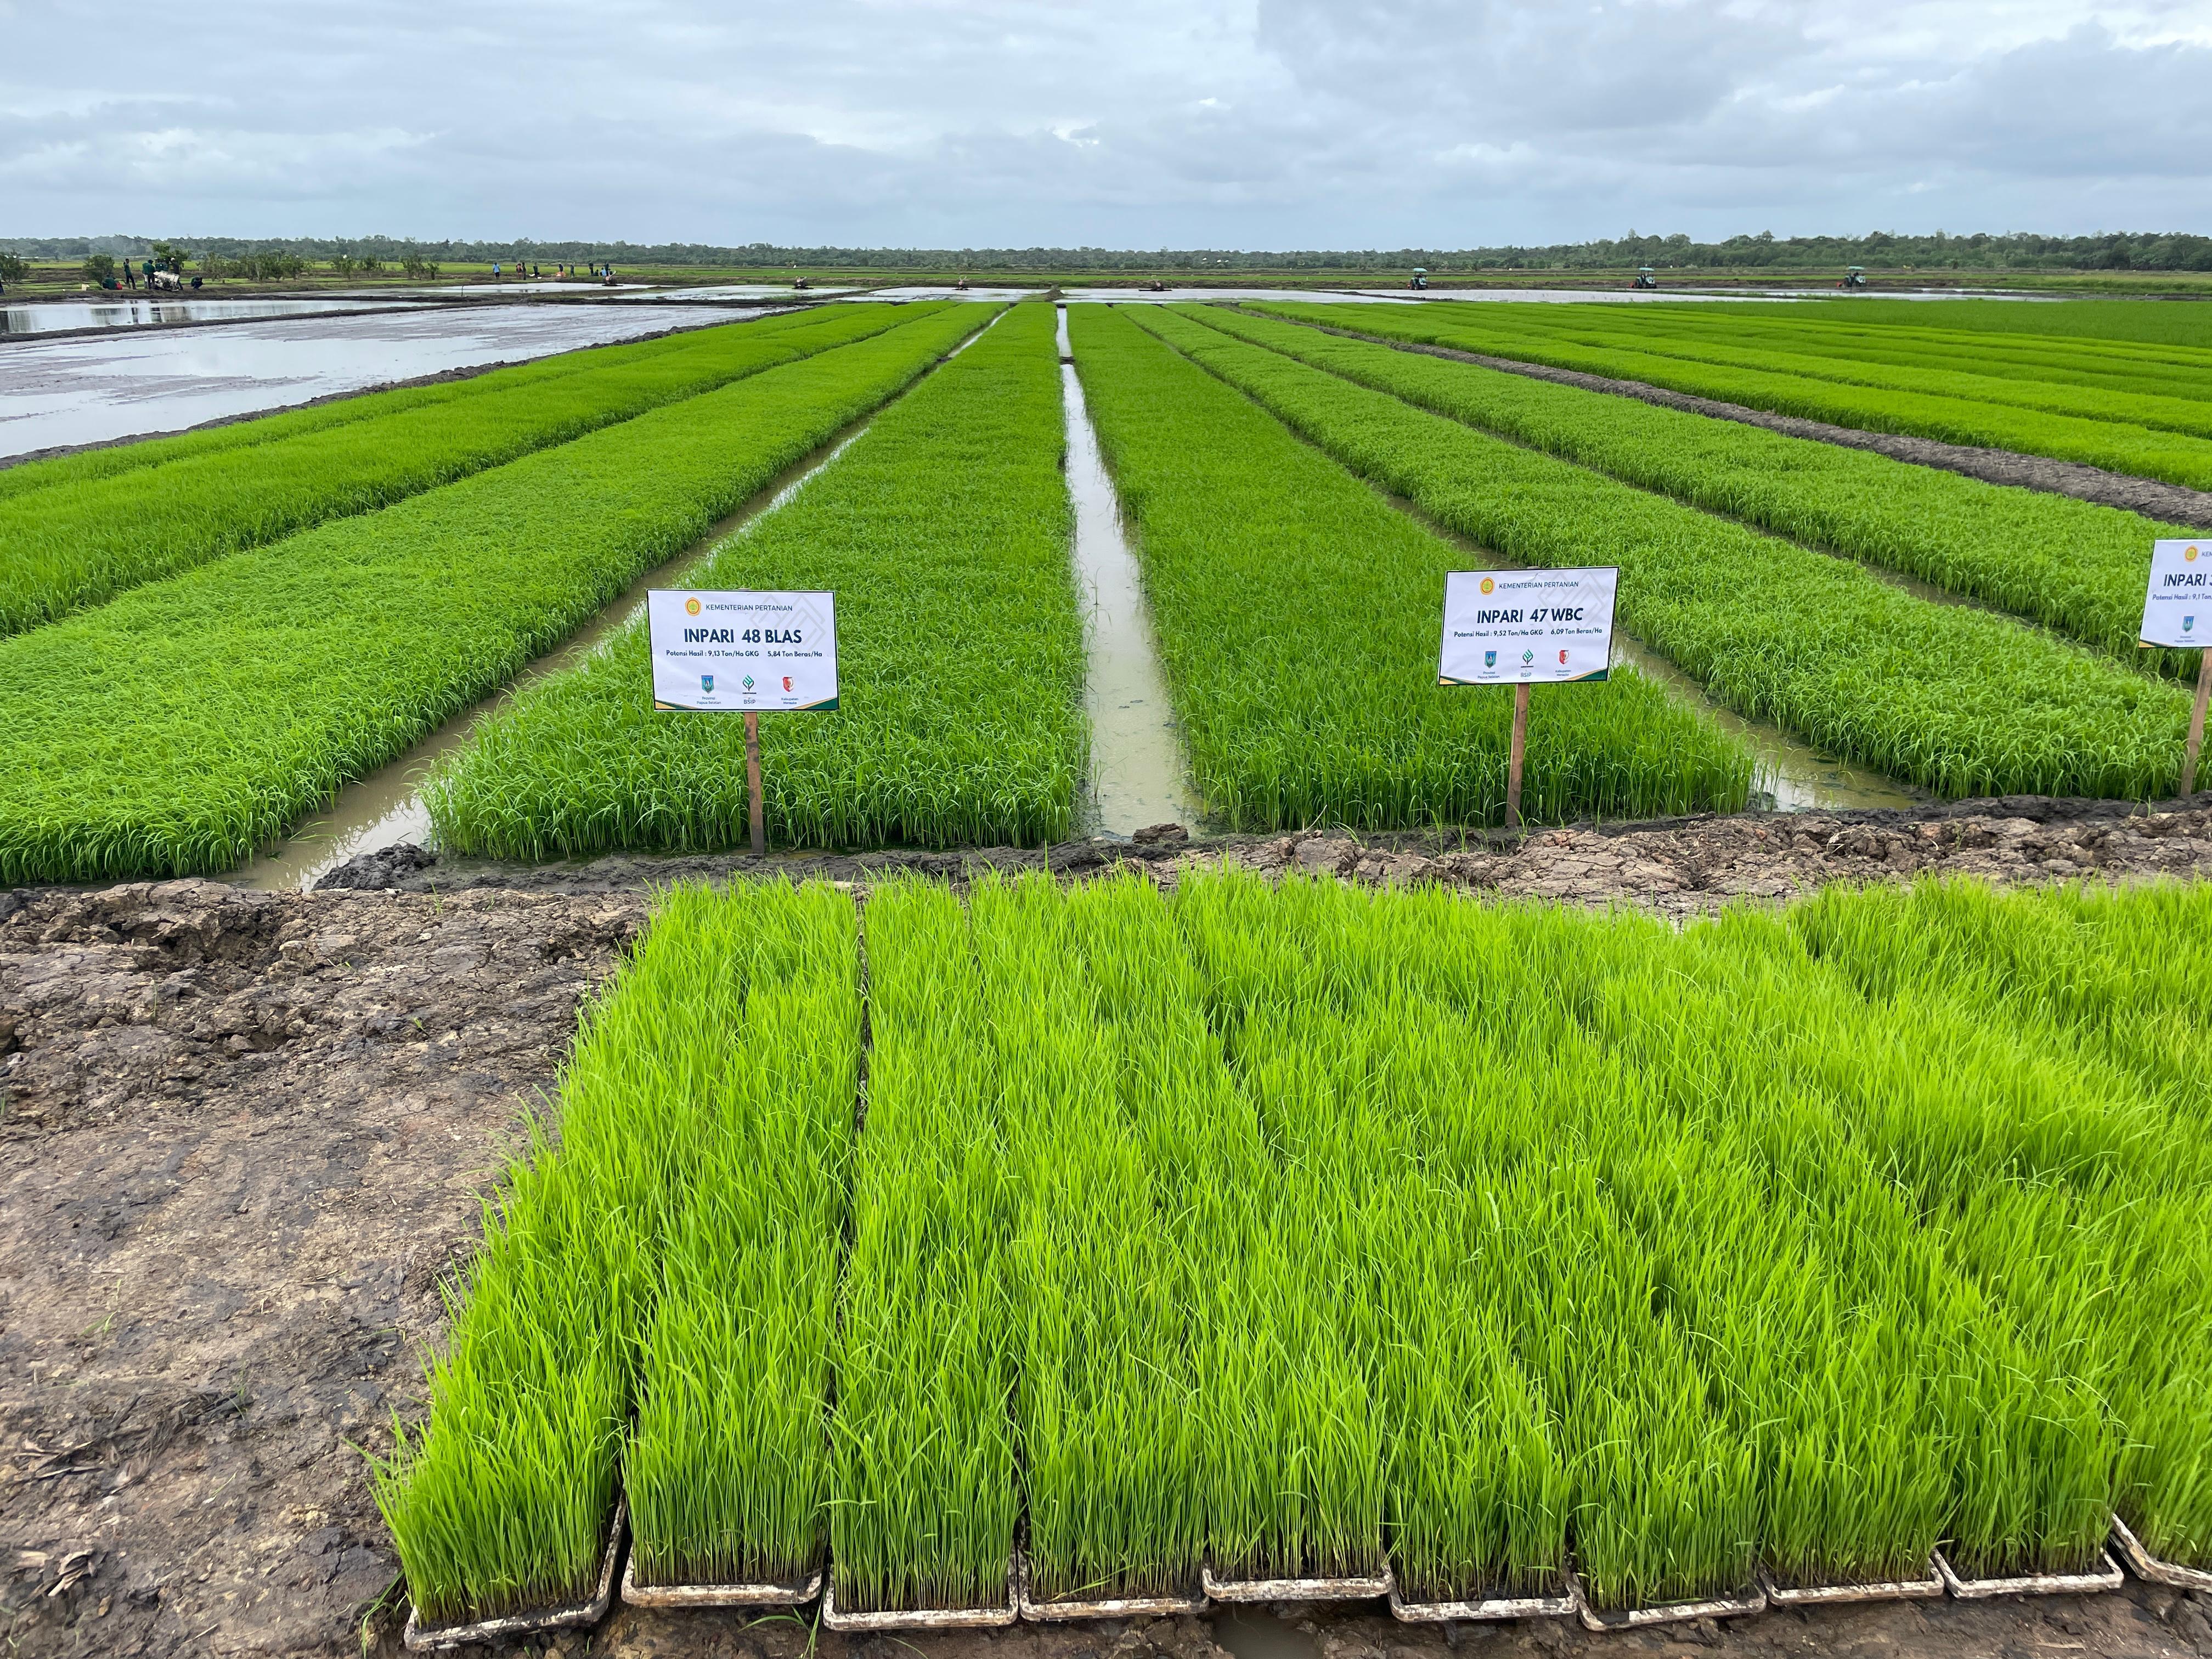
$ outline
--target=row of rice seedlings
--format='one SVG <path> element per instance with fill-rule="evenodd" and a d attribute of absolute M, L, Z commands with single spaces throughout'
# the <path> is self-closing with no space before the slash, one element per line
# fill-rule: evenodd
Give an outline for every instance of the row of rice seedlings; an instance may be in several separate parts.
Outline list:
<path fill-rule="evenodd" d="M 988 316 L 984 307 L 953 307 L 866 340 L 772 370 L 356 519 L 333 523 L 127 592 L 104 606 L 0 641 L 0 881 L 86 881 L 224 870 L 497 685 L 852 420 L 896 393 Z"/>
<path fill-rule="evenodd" d="M 871 1046 L 866 1116 L 854 1170 L 852 1240 L 843 1289 L 834 1435 L 836 1465 L 831 1529 L 835 1596 L 846 1611 L 1005 1606 L 1018 1504 L 1013 1434 L 1014 1341 L 1006 1279 L 1013 1218 L 996 1054 L 983 1035 L 988 1007 L 963 906 L 947 889 L 916 883 L 878 888 L 866 908 Z"/>
<path fill-rule="evenodd" d="M 841 702 L 834 713 L 770 717 L 760 726 L 766 832 L 773 843 L 812 847 L 1036 843 L 1068 835 L 1088 741 L 1080 707 L 1085 647 L 1068 554 L 1072 520 L 1060 464 L 1065 441 L 1048 307 L 1020 307 L 884 416 L 792 501 L 720 545 L 685 580 L 700 587 L 835 589 L 837 599 Z M 447 845 L 501 856 L 541 858 L 627 848 L 708 850 L 744 844 L 749 820 L 741 723 L 720 716 L 653 711 L 647 632 L 641 620 L 570 672 L 541 680 L 483 722 L 425 790 L 433 820 Z"/>
<path fill-rule="evenodd" d="M 2019 792 L 2145 798 L 2175 786 L 2188 710 L 2184 692 L 2002 617 L 1930 602 L 1899 590 L 1852 563 L 1808 550 L 1465 427 L 1173 313 L 1146 313 L 1142 323 L 1361 474 L 1407 497 L 1434 519 L 1523 564 L 1586 564 L 1601 551 L 1621 569 L 1619 621 L 1740 711 L 1772 720 L 1828 750 L 1950 797 Z"/>
<path fill-rule="evenodd" d="M 917 315 L 895 306 L 869 305 L 705 329 L 638 345 L 599 348 L 431 389 L 360 398 L 350 419 L 275 416 L 218 429 L 236 435 L 222 445 L 140 446 L 153 452 L 131 468 L 39 477 L 33 467 L 9 471 L 34 477 L 0 500 L 0 637 L 20 631 L 246 548 L 262 546 L 319 523 L 364 513 L 822 350 L 878 334 Z"/>
<path fill-rule="evenodd" d="M 1793 918 L 1810 949 L 1843 974 L 1886 1019 L 1936 1006 L 1954 1027 L 2002 1029 L 2051 1076 L 2063 1109 L 2047 1108 L 2026 1119 L 2032 1141 L 1985 1145 L 1966 1167 L 1928 1182 L 1954 1218 L 1947 1224 L 1954 1255 L 2029 1333 L 2100 1395 L 2119 1435 L 2118 1507 L 2154 1553 L 2195 1565 L 2212 1565 L 2212 1429 L 2200 1407 L 2212 1370 L 2212 1232 L 2200 1197 L 2212 1170 L 2202 1036 L 2187 976 L 2166 965 L 2212 942 L 2212 892 L 2199 884 L 2121 894 L 2075 891 L 2011 896 L 1964 884 L 1928 885 L 1907 896 L 1826 896 Z"/>
<path fill-rule="evenodd" d="M 1507 694 L 1437 687 L 1437 606 L 1444 573 L 1466 564 L 1468 555 L 1423 530 L 1247 400 L 1161 348 L 1117 311 L 1079 305 L 1069 311 L 1078 371 L 1130 526 L 1185 750 L 1208 811 L 1237 829 L 1261 830 L 1330 821 L 1374 830 L 1498 822 L 1503 814 L 1512 700 Z M 1536 688 L 1531 698 L 1522 810 L 1537 821 L 1741 807 L 1753 766 L 1742 748 L 1652 684 L 1626 670 L 1606 684 Z"/>
<path fill-rule="evenodd" d="M 2108 418 L 2051 413 L 1940 392 L 1851 385 L 1758 366 L 1705 362 L 1644 348 L 1632 337 L 1577 338 L 1589 319 L 1538 317 L 1536 312 L 1595 311 L 1597 307 L 1488 306 L 1335 307 L 1295 303 L 1261 307 L 1271 314 L 1349 327 L 1379 337 L 1433 344 L 1640 382 L 1753 408 L 1866 430 L 1898 433 L 2074 461 L 2199 489 L 2212 488 L 2212 438 Z"/>
<path fill-rule="evenodd" d="M 691 1242 L 715 1217 L 698 1210 L 699 1194 L 731 1176 L 738 1153 L 787 1146 L 794 1093 L 826 1117 L 808 1091 L 858 1065 L 851 901 L 825 889 L 679 889 L 664 895 L 645 939 L 585 1016 L 560 1086 L 558 1141 L 534 1133 L 486 1210 L 486 1237 L 462 1295 L 449 1296 L 452 1337 L 429 1372 L 430 1421 L 418 1434 L 395 1423 L 396 1449 L 374 1469 L 377 1499 L 392 1531 L 418 1615 L 435 1625 L 588 1599 L 598 1578 L 615 1502 L 617 1466 L 642 1361 L 655 1388 L 642 1428 L 644 1482 L 631 1475 L 641 1553 L 653 1563 L 701 1548 L 700 1534 L 682 1529 L 695 1498 L 667 1489 L 667 1478 L 714 1455 L 670 1445 L 664 1429 L 683 1404 L 671 1376 L 726 1380 L 712 1343 L 682 1346 L 696 1323 L 655 1318 L 659 1279 L 672 1258 L 692 1274 L 705 1270 Z M 755 1188 L 789 1180 L 816 1189 L 785 1212 L 821 1222 L 840 1168 L 819 1125 L 807 1150 L 821 1168 L 813 1174 L 743 1164 Z M 821 1381 L 801 1356 L 779 1380 L 799 1390 Z M 805 1281 L 795 1279 L 784 1313 L 805 1307 Z M 780 1074 L 805 1086 L 778 1092 Z"/>
<path fill-rule="evenodd" d="M 741 1013 L 707 1022 L 707 1029 L 743 1057 L 689 1095 L 697 1151 L 661 1233 L 659 1296 L 644 1340 L 637 1419 L 624 1463 L 636 1578 L 644 1584 L 793 1583 L 805 1579 L 824 1559 L 834 1470 L 828 1428 L 839 1258 L 858 1084 L 860 1010 L 854 912 L 848 898 L 812 884 L 721 907 L 727 924 L 744 927 L 742 980 L 702 963 L 711 996 L 743 996 Z"/>
<path fill-rule="evenodd" d="M 1187 1085 L 1219 1070 L 1175 953 L 1172 926 L 1161 907 L 1129 883 L 1116 881 L 1062 894 L 1048 878 L 1033 876 L 1010 885 L 988 881 L 972 890 L 969 907 L 1004 1108 L 1008 1168 L 1018 1206 L 1006 1264 L 1018 1378 L 1014 1404 L 1026 1515 L 1025 1559 L 1030 1595 L 1037 1600 L 1194 1596 L 1207 1534 L 1199 1472 L 1201 1437 L 1188 1328 L 1194 1263 L 1174 1240 L 1190 1176 L 1176 1173 L 1234 1119 L 1198 1109 L 1207 1097 Z"/>
<path fill-rule="evenodd" d="M 1848 350 L 1806 350 L 1761 315 L 1734 315 L 1716 325 L 1684 322 L 1679 307 L 1623 314 L 1620 307 L 1553 307 L 1561 314 L 1534 319 L 1531 331 L 1547 337 L 1598 346 L 1620 346 L 1681 362 L 1765 371 L 1849 387 L 1917 394 L 2189 434 L 2212 438 L 2212 405 L 2197 394 L 2170 392 L 2157 379 L 2106 387 L 2042 377 L 1986 374 L 1970 356 L 1966 368 L 1913 353 L 1907 339 L 1897 362 L 1885 362 Z"/>
<path fill-rule="evenodd" d="M 1873 364 L 1908 369 L 1956 371 L 2005 381 L 2151 394 L 2202 403 L 2208 401 L 2206 372 L 2212 369 L 2212 351 L 2068 337 L 2011 337 L 1939 326 L 1871 323 L 1828 307 L 1792 307 L 1751 312 L 1742 307 L 1685 305 L 1650 308 L 1644 319 L 1656 337 L 1679 342 L 1713 337 L 1729 343 L 1771 343 L 1790 351 L 1846 364 Z"/>
<path fill-rule="evenodd" d="M 2142 651 L 2136 643 L 2149 542 L 2189 533 L 2129 512 L 2058 495 L 2008 488 L 1856 450 L 1358 340 L 1215 307 L 1183 308 L 1210 325 L 1462 422 L 1809 545 L 1864 561 L 1996 605 L 2133 664 L 2153 662 L 2169 675 L 2197 672 L 2195 653 Z"/>

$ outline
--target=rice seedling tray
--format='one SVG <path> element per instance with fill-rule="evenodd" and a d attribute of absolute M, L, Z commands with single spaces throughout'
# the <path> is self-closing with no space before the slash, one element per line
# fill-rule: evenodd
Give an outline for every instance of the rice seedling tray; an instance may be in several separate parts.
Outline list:
<path fill-rule="evenodd" d="M 2021 1595 L 2094 1593 L 2118 1589 L 2124 1581 L 2120 1568 L 2107 1552 L 2100 1550 L 2098 1557 L 2103 1566 L 2078 1573 L 2033 1574 L 1993 1578 L 1970 1579 L 1960 1577 L 1940 1548 L 1935 1554 L 1935 1565 L 1950 1595 L 1961 1599 L 1984 1599 Z"/>
<path fill-rule="evenodd" d="M 2212 1571 L 2185 1566 L 2162 1560 L 2150 1552 L 2117 1514 L 2112 1520 L 2112 1538 L 2126 1566 L 2146 1581 L 2204 1593 L 2212 1593 Z"/>
<path fill-rule="evenodd" d="M 635 1582 L 635 1557 L 634 1553 L 623 1569 L 620 1589 L 621 1600 L 627 1605 L 665 1608 L 687 1608 L 733 1607 L 799 1607 L 813 1601 L 822 1592 L 825 1570 L 819 1566 L 802 1580 L 793 1583 L 711 1583 L 663 1586 L 641 1585 Z"/>
<path fill-rule="evenodd" d="M 917 1608 L 840 1613 L 835 1601 L 834 1581 L 825 1582 L 822 1591 L 821 1618 L 823 1626 L 838 1632 L 866 1632 L 887 1631 L 998 1628 L 1014 1624 L 1020 1607 L 1016 1570 L 1010 1561 L 1007 1579 L 1007 1594 L 1006 1605 L 954 1609 Z"/>
<path fill-rule="evenodd" d="M 1764 1589 L 1755 1582 L 1724 1595 L 1604 1610 L 1593 1606 L 1574 1568 L 1567 1570 L 1568 1581 L 1582 1624 L 1591 1632 L 1622 1631 L 1705 1619 L 1716 1620 L 1739 1617 L 1763 1611 L 1768 1604 Z"/>
<path fill-rule="evenodd" d="M 1085 1601 L 1056 1598 L 1040 1601 L 1031 1598 L 1026 1558 L 1017 1558 L 1016 1586 L 1019 1617 L 1024 1621 L 1044 1623 L 1097 1620 L 1103 1620 L 1194 1614 L 1205 1612 L 1208 1601 L 1202 1591 L 1183 1595 L 1110 1597 Z"/>
<path fill-rule="evenodd" d="M 1218 1579 L 1208 1563 L 1201 1568 L 1201 1589 L 1209 1600 L 1237 1603 L 1306 1602 L 1371 1600 L 1394 1595 L 1396 1583 L 1391 1570 L 1386 1563 L 1379 1575 L 1328 1577 L 1255 1579 Z"/>
<path fill-rule="evenodd" d="M 1563 1577 L 1557 1595 L 1501 1595 L 1472 1600 L 1425 1601 L 1403 1600 L 1395 1583 L 1389 1593 L 1389 1609 L 1395 1620 L 1410 1623 L 1442 1623 L 1468 1621 L 1495 1621 L 1521 1619 L 1573 1617 L 1580 1609 L 1579 1596 L 1572 1582 Z"/>
<path fill-rule="evenodd" d="M 1758 1582 L 1770 1607 L 1796 1607 L 1942 1597 L 1946 1592 L 1944 1581 L 1936 1571 L 1931 1559 L 1926 1576 L 1888 1581 L 1799 1586 L 1783 1585 L 1762 1565 L 1758 1571 Z"/>
<path fill-rule="evenodd" d="M 593 1626 L 607 1613 L 613 1599 L 617 1568 L 626 1534 L 626 1501 L 618 1498 L 595 1592 L 588 1601 L 574 1606 L 507 1614 L 471 1623 L 422 1627 L 411 1601 L 402 1638 L 406 1650 L 416 1652 L 443 1651 L 465 1646 L 518 1638 L 551 1630 Z"/>

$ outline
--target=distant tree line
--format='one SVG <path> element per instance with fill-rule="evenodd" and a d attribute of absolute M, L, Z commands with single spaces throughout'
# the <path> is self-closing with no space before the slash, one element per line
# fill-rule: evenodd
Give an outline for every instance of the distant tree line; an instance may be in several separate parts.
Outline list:
<path fill-rule="evenodd" d="M 1434 272 L 1651 267 L 1788 270 L 1853 264 L 1933 270 L 2212 270 L 2212 237 L 2181 233 L 2118 233 L 2070 238 L 2023 234 L 1899 235 L 1878 231 L 1862 237 L 1775 237 L 1771 232 L 1699 243 L 1684 234 L 1642 236 L 1632 232 L 1620 239 L 1547 246 L 1449 249 L 1272 251 L 1075 248 L 878 248 L 570 241 L 426 241 L 378 236 L 353 239 L 173 238 L 175 246 L 190 246 L 209 274 L 297 275 L 300 270 L 263 264 L 270 260 L 318 262 L 343 271 L 400 269 L 412 275 L 434 274 L 439 262 L 707 266 L 740 269 L 801 266 L 991 270 L 1175 271 L 1323 269 L 1396 270 L 1419 264 Z M 118 235 L 86 238 L 0 238 L 0 252 L 34 259 L 85 260 L 97 254 L 132 259 L 151 257 L 161 244 L 150 239 Z"/>

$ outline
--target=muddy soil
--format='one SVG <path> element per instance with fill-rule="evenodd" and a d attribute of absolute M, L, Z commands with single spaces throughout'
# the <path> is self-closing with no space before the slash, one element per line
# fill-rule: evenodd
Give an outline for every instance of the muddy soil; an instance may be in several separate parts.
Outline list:
<path fill-rule="evenodd" d="M 605 972 L 644 915 L 641 898 L 486 894 L 446 899 L 349 892 L 305 898 L 185 882 L 0 898 L 0 1648 L 19 1654 L 339 1653 L 397 1571 L 353 1444 L 386 1450 L 390 1411 L 415 1412 L 419 1344 L 441 1331 L 438 1283 L 478 1237 L 475 1192 L 495 1170 L 530 1096 L 551 1086 L 581 999 Z"/>
<path fill-rule="evenodd" d="M 642 924 L 651 884 L 681 876 L 809 873 L 864 882 L 897 868 L 969 880 L 986 866 L 1091 874 L 1128 864 L 1168 884 L 1199 860 L 1642 907 L 1681 917 L 1738 897 L 1772 900 L 1820 882 L 1968 871 L 2006 882 L 2087 874 L 2120 879 L 2212 869 L 2212 794 L 2146 816 L 2101 803 L 2010 800 L 1936 811 L 1707 818 L 1452 842 L 1316 835 L 1191 842 L 1175 833 L 1046 850 L 831 859 L 609 860 L 536 871 L 449 864 L 409 848 L 355 860 L 314 894 L 255 892 L 204 881 L 0 894 L 0 1641 L 11 1654 L 343 1654 L 398 1651 L 394 1554 L 375 1515 L 361 1451 L 388 1450 L 390 1414 L 419 1417 L 420 1346 L 442 1334 L 441 1289 L 480 1237 L 478 1198 L 558 1070 L 578 1008 Z M 1552 1623 L 1439 1632 L 1366 1613 L 1291 1626 L 1251 1617 L 844 1643 L 787 1622 L 618 1611 L 599 1631 L 556 1644 L 560 1654 L 803 1659 L 810 1641 L 831 1656 L 1004 1655 L 1006 1659 L 1392 1659 L 1443 1652 L 1977 1655 L 2212 1655 L 2203 1606 L 2134 1583 L 2112 1595 L 1787 1613 L 1672 1634 L 1595 1638 Z"/>
<path fill-rule="evenodd" d="M 1133 841 L 1084 840 L 1044 848 L 820 854 L 619 855 L 543 866 L 451 858 L 409 844 L 362 855 L 325 876 L 319 886 L 418 892 L 543 891 L 580 895 L 633 893 L 669 882 L 742 877 L 866 882 L 902 872 L 963 883 L 986 873 L 1045 869 L 1073 878 L 1134 868 L 1171 884 L 1185 868 L 1222 862 L 1269 872 L 1295 870 L 1376 883 L 1438 883 L 1501 896 L 1628 906 L 1679 919 L 1743 901 L 1779 902 L 1829 883 L 1887 880 L 1924 873 L 1973 876 L 2003 884 L 2096 876 L 2112 879 L 2212 872 L 2212 791 L 2148 810 L 2125 803 L 2015 796 L 1916 808 L 1708 816 L 1445 839 L 1407 835 L 1364 836 L 1320 830 L 1279 836 L 1189 837 L 1176 825 L 1141 831 Z"/>
<path fill-rule="evenodd" d="M 1656 386 L 1433 345 L 1384 340 L 1396 349 L 1468 362 L 1550 382 L 1626 397 L 1661 406 L 1763 428 L 1780 434 L 1865 450 L 1988 482 L 2059 494 L 2142 514 L 2161 522 L 2201 530 L 2212 530 L 2212 493 L 2081 464 L 1998 449 L 1952 444 L 1910 435 L 1868 431 L 1784 415 L 1668 390 Z M 1367 340 L 1350 331 L 1332 328 L 1326 331 Z"/>

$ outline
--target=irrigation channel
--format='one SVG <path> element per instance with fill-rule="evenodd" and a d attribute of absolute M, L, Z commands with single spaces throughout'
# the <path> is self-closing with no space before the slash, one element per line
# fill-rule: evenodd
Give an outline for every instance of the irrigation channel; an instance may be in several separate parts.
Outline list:
<path fill-rule="evenodd" d="M 1066 477 L 1075 514 L 1074 555 L 1079 584 L 1088 595 L 1086 701 L 1091 731 L 1090 774 L 1083 826 L 1095 833 L 1127 837 L 1140 828 L 1170 822 L 1194 827 L 1200 817 L 1159 663 L 1137 563 L 1126 542 L 1115 491 L 1104 465 L 1073 362 L 1066 307 L 1058 310 L 1057 335 L 1067 438 Z"/>

